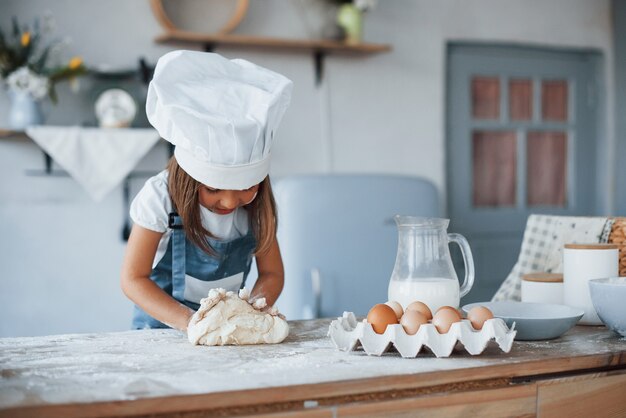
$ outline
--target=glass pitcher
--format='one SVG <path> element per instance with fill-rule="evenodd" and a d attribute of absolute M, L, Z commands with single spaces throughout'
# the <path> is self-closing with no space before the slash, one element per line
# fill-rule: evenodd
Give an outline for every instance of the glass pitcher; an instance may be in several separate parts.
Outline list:
<path fill-rule="evenodd" d="M 447 233 L 449 219 L 428 218 L 405 216 L 394 216 L 399 235 L 397 256 L 389 284 L 388 295 L 390 301 L 397 301 L 405 308 L 414 301 L 420 301 L 428 305 L 433 314 L 441 307 L 447 305 L 458 308 L 461 297 L 467 294 L 473 286 L 474 278 L 474 265 L 471 250 L 466 239 L 460 234 Z M 460 246 L 465 266 L 465 278 L 461 288 L 454 268 L 448 246 L 449 242 L 455 242 Z"/>

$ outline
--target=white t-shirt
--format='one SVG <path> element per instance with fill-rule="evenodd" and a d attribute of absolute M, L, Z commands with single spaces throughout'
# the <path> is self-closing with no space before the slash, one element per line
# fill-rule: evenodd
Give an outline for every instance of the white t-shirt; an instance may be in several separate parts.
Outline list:
<path fill-rule="evenodd" d="M 159 243 L 153 264 L 154 269 L 165 253 L 169 242 L 172 230 L 168 228 L 169 215 L 174 209 L 168 189 L 169 171 L 165 170 L 148 180 L 136 196 L 131 204 L 130 211 L 130 216 L 134 223 L 144 228 L 163 234 Z M 247 211 L 243 208 L 238 208 L 232 213 L 225 215 L 218 215 L 200 205 L 202 225 L 217 238 L 223 240 L 231 240 L 247 235 L 249 227 Z"/>

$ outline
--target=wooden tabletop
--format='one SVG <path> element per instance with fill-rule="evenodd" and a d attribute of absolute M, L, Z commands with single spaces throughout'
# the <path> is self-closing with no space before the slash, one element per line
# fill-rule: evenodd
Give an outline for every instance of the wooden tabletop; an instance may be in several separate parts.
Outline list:
<path fill-rule="evenodd" d="M 553 376 L 584 371 L 609 372 L 626 369 L 626 339 L 601 327 L 576 327 L 560 338 L 552 341 L 514 342 L 511 353 L 503 353 L 494 344 L 477 357 L 457 350 L 448 358 L 437 358 L 425 352 L 414 359 L 403 359 L 396 353 L 388 353 L 380 357 L 367 356 L 363 351 L 347 353 L 335 349 L 327 335 L 330 320 L 292 321 L 290 335 L 285 342 L 276 345 L 215 347 L 192 346 L 181 333 L 171 330 L 150 330 L 95 334 L 82 334 L 0 339 L 0 417 L 42 416 L 67 417 L 80 416 L 134 416 L 175 413 L 177 417 L 200 410 L 227 413 L 277 412 L 327 404 L 349 404 L 361 400 L 396 399 L 417 394 L 468 388 L 505 387 L 542 376 Z"/>

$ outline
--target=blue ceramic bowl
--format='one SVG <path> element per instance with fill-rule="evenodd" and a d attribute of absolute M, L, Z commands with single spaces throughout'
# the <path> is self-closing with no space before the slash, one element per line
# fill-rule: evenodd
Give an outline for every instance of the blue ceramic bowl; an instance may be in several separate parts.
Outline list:
<path fill-rule="evenodd" d="M 612 278 L 593 279 L 589 281 L 589 286 L 592 302 L 597 313 L 604 324 L 610 329 L 626 337 L 626 277 L 616 277 Z"/>
<path fill-rule="evenodd" d="M 584 310 L 563 305 L 538 303 L 531 303 L 511 301 L 501 301 L 497 302 L 491 302 L 475 303 L 463 306 L 462 308 L 467 314 L 474 306 L 482 306 L 486 307 L 492 311 L 494 317 L 503 319 L 510 328 L 515 322 L 515 328 L 517 332 L 515 340 L 544 340 L 557 338 L 573 327 L 584 314 Z"/>

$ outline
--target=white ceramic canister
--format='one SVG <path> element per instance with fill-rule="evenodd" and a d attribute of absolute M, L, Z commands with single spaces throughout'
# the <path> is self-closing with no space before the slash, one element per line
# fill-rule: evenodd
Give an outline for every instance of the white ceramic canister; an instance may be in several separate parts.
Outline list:
<path fill-rule="evenodd" d="M 613 244 L 566 244 L 563 253 L 563 274 L 564 278 L 563 295 L 564 304 L 582 309 L 586 312 L 578 324 L 591 325 L 598 325 L 602 324 L 593 306 L 590 295 L 588 282 L 592 279 L 618 276 L 618 246 Z"/>
<path fill-rule="evenodd" d="M 521 302 L 539 303 L 558 304 L 563 304 L 563 274 L 551 273 L 530 273 L 522 276 L 521 289 Z"/>

